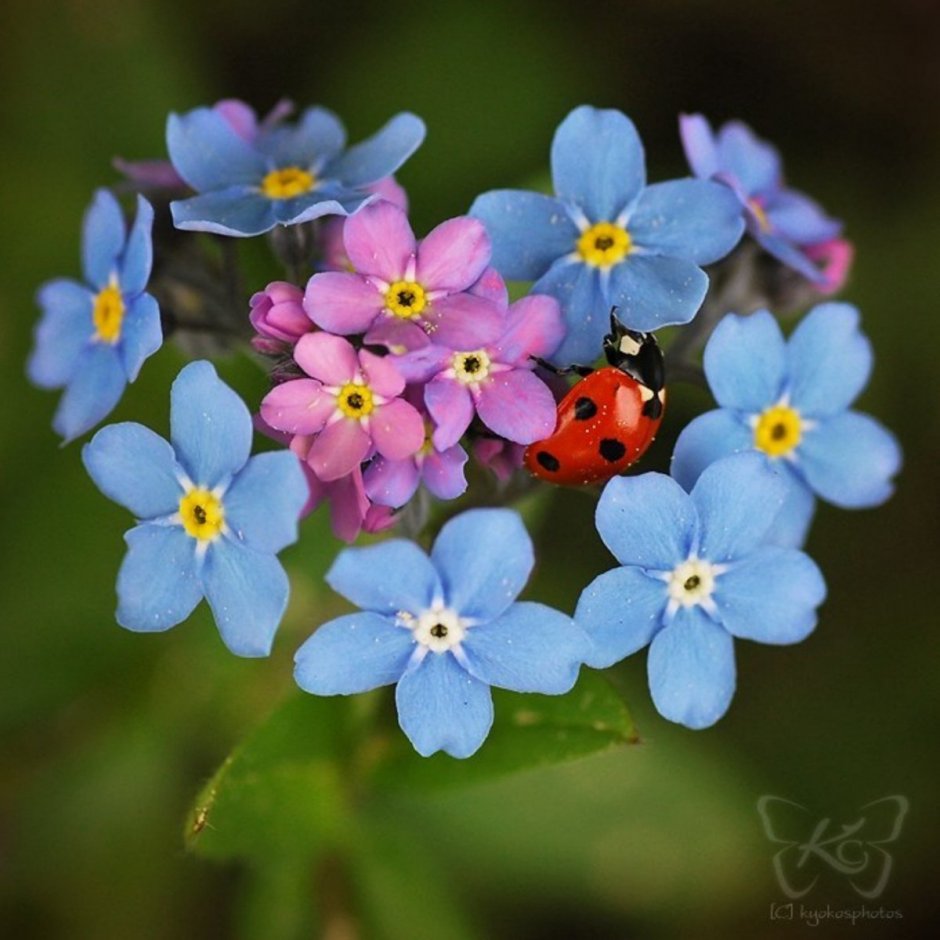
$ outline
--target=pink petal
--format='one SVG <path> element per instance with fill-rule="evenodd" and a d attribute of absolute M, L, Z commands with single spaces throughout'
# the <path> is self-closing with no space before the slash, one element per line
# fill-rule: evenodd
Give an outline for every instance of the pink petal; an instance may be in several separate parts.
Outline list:
<path fill-rule="evenodd" d="M 344 241 L 347 255 L 355 270 L 365 275 L 373 275 L 390 282 L 401 279 L 416 249 L 414 235 L 404 211 L 392 203 L 380 200 L 367 206 L 348 218 L 344 227 Z"/>
<path fill-rule="evenodd" d="M 428 324 L 428 333 L 434 343 L 456 350 L 471 350 L 490 345 L 502 335 L 506 324 L 505 313 L 490 301 L 465 293 L 457 293 L 435 300 L 426 316 Z"/>
<path fill-rule="evenodd" d="M 240 138 L 250 142 L 256 138 L 258 130 L 257 119 L 254 109 L 239 99 L 223 99 L 213 104 L 213 110 L 224 119 Z"/>
<path fill-rule="evenodd" d="M 366 335 L 365 340 L 366 344 L 383 345 L 394 351 L 400 348 L 410 351 L 426 348 L 430 343 L 426 333 L 416 322 L 395 317 L 380 317 Z"/>
<path fill-rule="evenodd" d="M 333 481 L 352 472 L 365 458 L 371 447 L 371 438 L 358 421 L 344 418 L 329 425 L 316 437 L 310 449 L 308 461 L 315 473 L 325 482 Z"/>
<path fill-rule="evenodd" d="M 469 289 L 469 293 L 491 301 L 501 308 L 507 308 L 509 301 L 508 289 L 504 280 L 497 270 L 493 267 L 487 267 L 474 285 Z"/>
<path fill-rule="evenodd" d="M 342 272 L 322 272 L 314 275 L 308 282 L 303 303 L 304 308 L 311 320 L 325 330 L 344 335 L 364 332 L 378 316 L 384 307 L 384 297 L 370 281 L 358 274 Z"/>
<path fill-rule="evenodd" d="M 551 391 L 533 372 L 522 369 L 496 373 L 482 387 L 476 409 L 482 421 L 489 429 L 510 441 L 521 444 L 529 444 L 552 435 L 556 424 L 556 406 Z"/>
<path fill-rule="evenodd" d="M 398 517 L 391 508 L 377 505 L 371 505 L 363 521 L 363 531 L 374 534 L 385 530 L 395 525 L 398 521 Z"/>
<path fill-rule="evenodd" d="M 427 456 L 422 465 L 421 472 L 422 481 L 431 493 L 441 499 L 453 499 L 461 495 L 468 488 L 464 469 L 468 456 L 461 446 L 456 445 L 441 453 L 433 452 Z"/>
<path fill-rule="evenodd" d="M 383 199 L 397 206 L 407 213 L 408 208 L 408 198 L 405 189 L 397 182 L 393 176 L 388 176 L 367 187 L 367 191 L 375 193 Z"/>
<path fill-rule="evenodd" d="M 465 290 L 476 282 L 489 264 L 492 251 L 490 241 L 482 222 L 469 217 L 459 217 L 443 222 L 431 231 L 418 245 L 416 279 L 427 290 L 446 290 L 452 292 Z"/>
<path fill-rule="evenodd" d="M 370 464 L 363 476 L 367 494 L 371 500 L 380 505 L 396 508 L 403 506 L 414 494 L 419 484 L 419 472 L 413 458 L 390 460 L 378 456 Z"/>
<path fill-rule="evenodd" d="M 347 542 L 353 542 L 358 536 L 370 507 L 370 503 L 364 491 L 362 473 L 358 465 L 351 473 L 325 485 L 330 506 L 331 526 L 335 536 Z"/>
<path fill-rule="evenodd" d="M 495 345 L 499 361 L 511 364 L 527 364 L 531 356 L 546 357 L 556 350 L 564 338 L 566 331 L 559 304 L 553 297 L 535 294 L 522 298 L 509 308 L 506 331 Z"/>
<path fill-rule="evenodd" d="M 341 385 L 352 380 L 359 370 L 359 362 L 355 349 L 346 339 L 326 333 L 315 333 L 302 336 L 294 349 L 294 359 L 303 370 L 313 377 L 321 380 L 324 385 L 331 386 Z"/>
<path fill-rule="evenodd" d="M 424 443 L 425 431 L 423 418 L 415 408 L 402 399 L 394 399 L 375 409 L 370 419 L 370 431 L 377 450 L 381 455 L 391 460 L 401 460 L 416 453 Z"/>
<path fill-rule="evenodd" d="M 273 428 L 295 435 L 303 435 L 316 433 L 320 431 L 329 417 L 336 409 L 336 398 L 331 394 L 324 392 L 320 382 L 310 379 L 296 379 L 278 385 L 266 395 L 261 404 L 261 415 L 265 422 Z"/>
<path fill-rule="evenodd" d="M 398 397 L 404 391 L 405 380 L 394 364 L 394 356 L 384 357 L 379 356 L 362 349 L 359 354 L 359 360 L 367 383 L 372 390 L 379 395 L 388 398 Z"/>
<path fill-rule="evenodd" d="M 456 444 L 471 422 L 474 412 L 473 400 L 468 388 L 453 380 L 439 377 L 429 382 L 425 389 L 425 403 L 432 418 L 437 426 L 432 436 L 433 444 L 436 450 L 443 451 Z"/>
<path fill-rule="evenodd" d="M 395 367 L 408 383 L 417 383 L 426 382 L 442 371 L 448 368 L 454 353 L 447 348 L 433 345 L 429 345 L 423 348 L 394 357 Z"/>

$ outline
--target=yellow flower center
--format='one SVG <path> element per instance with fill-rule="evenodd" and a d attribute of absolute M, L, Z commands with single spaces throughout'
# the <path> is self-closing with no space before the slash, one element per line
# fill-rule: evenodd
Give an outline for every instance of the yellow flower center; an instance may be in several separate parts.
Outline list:
<path fill-rule="evenodd" d="M 342 387 L 337 395 L 337 404 L 339 408 L 346 417 L 354 419 L 361 419 L 367 417 L 374 409 L 373 395 L 369 386 L 353 383 L 347 383 Z"/>
<path fill-rule="evenodd" d="M 386 308 L 395 316 L 406 319 L 412 319 L 417 317 L 423 312 L 427 305 L 427 300 L 424 288 L 417 281 L 394 281 L 386 292 L 385 298 Z"/>
<path fill-rule="evenodd" d="M 180 500 L 179 511 L 183 526 L 188 535 L 202 541 L 211 541 L 218 537 L 224 525 L 224 512 L 221 500 L 210 491 L 200 488 L 193 488 Z"/>
<path fill-rule="evenodd" d="M 93 312 L 93 321 L 96 331 L 96 338 L 104 342 L 113 344 L 119 342 L 122 324 L 125 313 L 125 307 L 120 290 L 116 282 L 113 282 L 101 290 L 94 299 Z"/>
<path fill-rule="evenodd" d="M 755 446 L 772 457 L 779 457 L 788 454 L 799 444 L 802 436 L 802 423 L 798 412 L 788 406 L 776 405 L 764 411 L 758 418 L 754 427 L 754 438 Z"/>
<path fill-rule="evenodd" d="M 747 202 L 749 207 L 757 219 L 761 233 L 767 233 L 772 229 L 767 215 L 760 201 L 756 199 L 752 199 Z"/>
<path fill-rule="evenodd" d="M 473 351 L 456 353 L 453 357 L 451 364 L 457 380 L 466 385 L 474 384 L 482 381 L 488 376 L 491 364 L 491 359 L 485 351 L 481 349 Z"/>
<path fill-rule="evenodd" d="M 582 233 L 577 242 L 577 251 L 585 263 L 595 267 L 608 268 L 622 261 L 632 248 L 632 241 L 628 232 L 621 226 L 608 222 L 600 222 L 591 226 Z"/>
<path fill-rule="evenodd" d="M 272 199 L 289 199 L 307 193 L 313 189 L 316 181 L 314 175 L 299 167 L 293 166 L 271 171 L 262 179 L 261 188 L 264 195 Z"/>

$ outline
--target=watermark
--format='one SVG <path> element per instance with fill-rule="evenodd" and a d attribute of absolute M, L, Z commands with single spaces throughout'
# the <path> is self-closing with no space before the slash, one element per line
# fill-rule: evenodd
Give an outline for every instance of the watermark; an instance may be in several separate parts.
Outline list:
<path fill-rule="evenodd" d="M 778 848 L 771 860 L 778 886 L 788 901 L 770 904 L 770 919 L 777 921 L 800 921 L 809 926 L 817 926 L 824 922 L 847 922 L 854 926 L 858 921 L 897 920 L 903 916 L 901 911 L 866 905 L 838 907 L 793 903 L 807 897 L 825 873 L 848 885 L 856 895 L 867 901 L 877 900 L 887 887 L 895 863 L 891 848 L 899 837 L 909 808 L 908 798 L 900 795 L 885 796 L 861 806 L 850 823 L 834 822 L 831 817 L 819 818 L 803 805 L 779 796 L 762 795 L 756 803 L 766 838 Z"/>

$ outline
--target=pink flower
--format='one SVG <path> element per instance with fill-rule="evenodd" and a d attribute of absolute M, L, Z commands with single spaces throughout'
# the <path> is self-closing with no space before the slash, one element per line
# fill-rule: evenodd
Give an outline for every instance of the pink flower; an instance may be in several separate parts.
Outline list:
<path fill-rule="evenodd" d="M 854 258 L 854 245 L 845 238 L 836 238 L 828 241 L 807 247 L 805 251 L 808 257 L 820 268 L 822 280 L 814 285 L 817 291 L 825 295 L 830 295 L 840 291 L 847 280 Z"/>
<path fill-rule="evenodd" d="M 472 421 L 475 412 L 486 427 L 499 436 L 517 444 L 528 444 L 546 437 L 555 429 L 556 403 L 550 388 L 532 371 L 536 364 L 531 357 L 546 357 L 555 350 L 564 337 L 564 326 L 558 302 L 547 295 L 530 295 L 515 303 L 505 312 L 501 334 L 495 341 L 475 348 L 447 349 L 436 344 L 398 358 L 399 368 L 410 381 L 426 381 L 424 403 L 437 426 L 433 436 L 434 447 L 441 452 L 457 443 Z"/>
<path fill-rule="evenodd" d="M 318 332 L 305 335 L 298 341 L 293 354 L 297 365 L 310 377 L 286 381 L 270 391 L 261 404 L 261 416 L 274 428 L 296 436 L 290 447 L 304 457 L 320 480 L 330 482 L 347 475 L 376 452 L 389 459 L 399 460 L 414 454 L 424 443 L 424 424 L 417 410 L 400 397 L 406 383 L 390 360 L 362 350 L 357 353 L 350 343 L 340 337 Z"/>
<path fill-rule="evenodd" d="M 309 317 L 324 330 L 343 335 L 366 333 L 366 342 L 410 350 L 428 346 L 432 334 L 435 343 L 454 349 L 475 347 L 496 340 L 502 327 L 499 309 L 488 299 L 468 292 L 488 267 L 492 246 L 481 222 L 461 216 L 444 222 L 417 243 L 404 211 L 390 202 L 377 201 L 345 219 L 343 235 L 346 254 L 355 272 L 327 272 L 315 274 L 308 283 L 304 303 Z"/>
<path fill-rule="evenodd" d="M 252 339 L 252 345 L 261 353 L 278 355 L 287 352 L 304 335 L 317 329 L 303 308 L 303 293 L 300 288 L 287 282 L 276 281 L 271 283 L 262 291 L 256 293 L 251 297 L 249 319 L 259 336 Z"/>
<path fill-rule="evenodd" d="M 472 446 L 474 456 L 480 465 L 492 471 L 500 482 L 506 482 L 513 474 L 517 470 L 523 466 L 523 460 L 526 447 L 498 437 L 483 436 L 476 439 Z"/>

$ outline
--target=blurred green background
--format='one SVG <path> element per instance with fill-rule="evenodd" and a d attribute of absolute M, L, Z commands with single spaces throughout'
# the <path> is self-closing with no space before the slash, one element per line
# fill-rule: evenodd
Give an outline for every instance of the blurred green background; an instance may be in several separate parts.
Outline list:
<path fill-rule="evenodd" d="M 697 734 L 665 723 L 649 706 L 643 654 L 611 672 L 632 708 L 643 739 L 636 747 L 442 797 L 421 795 L 368 823 L 376 851 L 357 885 L 357 924 L 333 917 L 330 938 L 369 937 L 761 937 L 809 927 L 770 919 L 771 904 L 783 901 L 754 804 L 766 792 L 804 804 L 812 817 L 852 823 L 868 801 L 897 792 L 911 801 L 888 888 L 871 906 L 900 910 L 904 919 L 842 927 L 868 936 L 918 935 L 936 912 L 937 768 L 938 372 L 940 268 L 940 9 L 930 0 L 790 2 L 642 0 L 589 6 L 551 1 L 351 3 L 152 0 L 6 0 L 0 11 L 0 206 L 0 346 L 3 636 L 0 715 L 4 767 L 0 784 L 0 933 L 16 938 L 285 938 L 317 935 L 309 902 L 315 875 L 283 866 L 215 865 L 184 852 L 181 823 L 198 789 L 233 746 L 289 690 L 291 652 L 336 603 L 317 582 L 336 547 L 319 515 L 306 523 L 302 543 L 284 554 L 296 588 L 272 659 L 242 662 L 227 654 L 205 612 L 168 634 L 135 637 L 113 623 L 113 584 L 128 518 L 95 491 L 81 468 L 78 444 L 62 451 L 49 427 L 56 397 L 27 387 L 22 370 L 35 320 L 34 289 L 47 277 L 78 274 L 79 220 L 94 187 L 115 181 L 110 158 L 161 156 L 165 113 L 236 95 L 265 110 L 281 96 L 335 108 L 358 140 L 399 109 L 416 110 L 429 124 L 428 141 L 402 172 L 418 232 L 465 209 L 481 190 L 516 184 L 544 172 L 552 129 L 572 106 L 584 102 L 624 109 L 641 129 L 653 179 L 684 173 L 676 112 L 700 109 L 718 121 L 738 115 L 782 148 L 790 179 L 844 219 L 859 254 L 847 297 L 859 305 L 879 356 L 874 380 L 860 403 L 900 434 L 907 460 L 895 500 L 875 513 L 821 510 L 808 547 L 827 575 L 830 591 L 816 635 L 791 649 L 738 644 L 740 687 L 729 715 L 713 729 Z M 571 611 L 581 587 L 610 562 L 589 525 L 585 496 L 559 493 L 540 526 L 540 567 L 528 594 Z M 167 388 L 183 357 L 168 346 L 145 369 L 114 415 L 166 430 Z M 843 877 L 826 871 L 804 905 L 839 909 L 862 904 Z M 248 398 L 264 392 L 261 374 L 237 358 L 220 367 Z M 673 398 L 671 434 L 708 400 L 684 391 Z M 665 464 L 671 442 L 667 432 L 648 465 Z"/>

